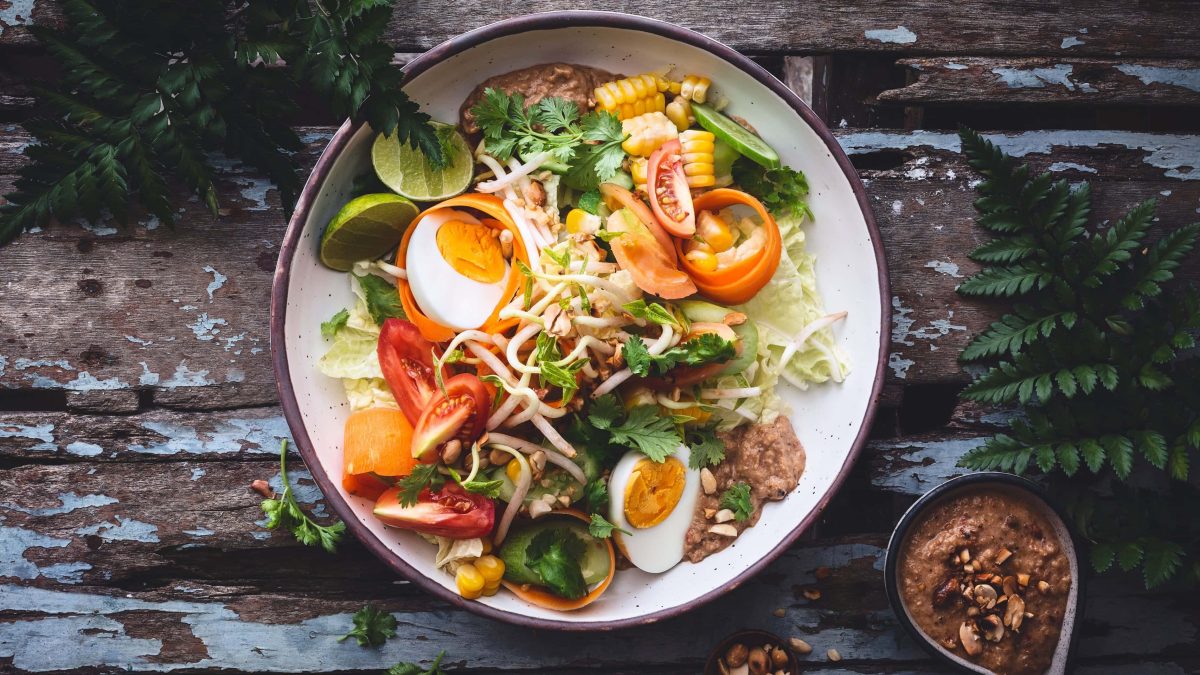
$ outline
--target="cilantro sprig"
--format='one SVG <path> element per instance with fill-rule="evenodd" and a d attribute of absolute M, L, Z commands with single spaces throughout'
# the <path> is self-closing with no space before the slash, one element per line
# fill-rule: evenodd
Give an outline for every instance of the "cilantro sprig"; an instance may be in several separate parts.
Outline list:
<path fill-rule="evenodd" d="M 570 166 L 565 178 L 567 184 L 575 189 L 588 190 L 615 176 L 626 156 L 621 144 L 625 137 L 620 121 L 609 112 L 595 111 L 581 116 L 578 107 L 573 102 L 557 97 L 546 97 L 527 107 L 524 95 L 487 88 L 482 98 L 470 109 L 484 135 L 484 146 L 487 152 L 503 161 L 516 154 L 525 156 L 548 151 L 554 159 Z"/>
<path fill-rule="evenodd" d="M 265 528 L 274 530 L 281 527 L 290 531 L 299 542 L 307 546 L 319 545 L 330 553 L 336 553 L 336 546 L 345 530 L 345 524 L 341 521 L 328 526 L 323 526 L 315 522 L 300 507 L 295 498 L 286 470 L 287 440 L 281 441 L 280 462 L 280 474 L 283 485 L 283 492 L 276 498 L 270 498 L 262 500 L 261 507 L 266 517 Z"/>
<path fill-rule="evenodd" d="M 693 469 L 700 469 L 706 466 L 715 466 L 721 463 L 725 457 L 725 445 L 716 435 L 712 428 L 689 429 L 685 435 L 684 442 L 690 448 L 689 467 Z"/>
<path fill-rule="evenodd" d="M 658 406 L 648 404 L 634 407 L 623 421 L 617 424 L 621 412 L 606 403 L 602 407 L 594 403 L 589 415 L 589 422 L 598 429 L 606 430 L 610 433 L 612 442 L 639 450 L 654 462 L 662 462 L 676 450 L 682 441 L 673 418 L 660 416 Z"/>
<path fill-rule="evenodd" d="M 387 639 L 395 636 L 397 623 L 395 617 L 391 614 L 377 609 L 367 604 L 353 615 L 353 628 L 337 640 L 341 642 L 352 637 L 363 647 L 378 647 L 383 645 Z"/>
<path fill-rule="evenodd" d="M 320 330 L 322 337 L 327 340 L 332 339 L 340 329 L 347 324 L 349 317 L 349 311 L 343 308 L 332 316 L 329 320 L 321 323 Z"/>
<path fill-rule="evenodd" d="M 407 662 L 403 662 L 395 664 L 386 671 L 386 675 L 445 675 L 447 671 L 441 669 L 441 663 L 446 654 L 443 649 L 435 658 L 429 669 L 422 668 L 419 664 Z"/>
<path fill-rule="evenodd" d="M 592 513 L 589 525 L 589 533 L 594 537 L 602 539 L 611 538 L 613 531 L 632 536 L 630 532 L 613 524 L 602 515 L 598 513 Z"/>
<path fill-rule="evenodd" d="M 753 516 L 754 510 L 753 503 L 751 499 L 751 488 L 745 481 L 739 481 L 722 493 L 719 507 L 733 511 L 735 520 L 742 522 Z"/>
<path fill-rule="evenodd" d="M 586 544 L 568 528 L 564 527 L 547 528 L 534 536 L 526 550 L 526 559 L 528 567 L 537 573 L 545 585 L 558 596 L 570 599 L 577 599 L 587 594 L 587 586 L 582 573 L 581 561 L 586 551 Z"/>
<path fill-rule="evenodd" d="M 636 376 L 643 377 L 650 375 L 652 365 L 661 375 L 677 365 L 693 366 L 727 361 L 736 355 L 734 343 L 714 333 L 704 333 L 697 337 L 673 347 L 658 355 L 650 354 L 641 338 L 634 336 L 629 338 L 624 345 L 622 353 L 627 365 Z"/>
<path fill-rule="evenodd" d="M 401 479 L 396 485 L 400 488 L 399 495 L 400 506 L 411 506 L 417 503 L 420 493 L 428 487 L 431 491 L 439 491 L 445 482 L 445 477 L 438 472 L 436 464 L 417 464 L 409 475 Z"/>
<path fill-rule="evenodd" d="M 773 169 L 768 169 L 748 160 L 740 159 L 733 164 L 732 173 L 735 182 L 747 192 L 761 200 L 771 213 L 777 216 L 806 216 L 811 219 L 812 215 L 806 200 L 809 190 L 806 178 L 802 172 L 783 166 Z"/>

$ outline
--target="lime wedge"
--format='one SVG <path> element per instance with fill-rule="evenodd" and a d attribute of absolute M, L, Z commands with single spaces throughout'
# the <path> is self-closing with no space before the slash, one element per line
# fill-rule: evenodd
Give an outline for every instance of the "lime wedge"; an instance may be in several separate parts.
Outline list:
<path fill-rule="evenodd" d="M 349 271 L 355 262 L 374 259 L 394 249 L 399 243 L 405 230 L 419 211 L 418 207 L 406 197 L 388 193 L 362 195 L 352 200 L 344 206 L 328 224 L 321 240 L 320 255 L 322 263 L 335 270 Z"/>
<path fill-rule="evenodd" d="M 727 116 L 704 104 L 692 103 L 692 109 L 697 122 L 700 126 L 731 146 L 740 154 L 769 169 L 781 167 L 780 158 L 774 150 L 760 138 Z"/>
<path fill-rule="evenodd" d="M 431 202 L 443 200 L 462 193 L 469 187 L 473 174 L 474 164 L 471 151 L 465 138 L 452 126 L 434 122 L 438 138 L 446 138 L 442 145 L 444 152 L 449 152 L 449 164 L 444 168 L 439 170 L 432 167 L 423 153 L 406 143 L 402 143 L 394 136 L 377 135 L 372 148 L 372 161 L 377 175 L 385 185 L 399 194 L 419 202 Z"/>

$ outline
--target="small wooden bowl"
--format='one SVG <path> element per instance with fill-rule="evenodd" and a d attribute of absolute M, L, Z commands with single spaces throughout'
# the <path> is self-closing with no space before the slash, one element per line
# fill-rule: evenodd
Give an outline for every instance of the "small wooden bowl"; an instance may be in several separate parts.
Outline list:
<path fill-rule="evenodd" d="M 788 655 L 789 659 L 788 664 L 785 670 L 792 675 L 800 675 L 800 662 L 795 653 L 791 650 L 788 642 L 778 636 L 766 631 L 755 629 L 746 629 L 734 633 L 724 639 L 716 646 L 707 659 L 703 675 L 722 675 L 720 668 L 718 663 L 731 645 L 741 643 L 749 647 L 758 646 L 768 643 L 776 644 L 782 647 Z M 775 668 L 768 672 L 775 672 Z"/>

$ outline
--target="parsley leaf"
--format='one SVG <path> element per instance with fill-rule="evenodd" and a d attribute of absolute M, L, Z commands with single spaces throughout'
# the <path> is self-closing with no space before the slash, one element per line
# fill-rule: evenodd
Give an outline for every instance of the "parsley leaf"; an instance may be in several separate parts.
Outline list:
<path fill-rule="evenodd" d="M 673 419 L 660 416 L 658 406 L 646 404 L 634 407 L 622 424 L 609 428 L 613 441 L 638 450 L 656 462 L 662 462 L 678 448 L 681 442 Z"/>
<path fill-rule="evenodd" d="M 619 120 L 611 112 L 595 111 L 583 117 L 584 140 L 595 143 L 581 146 L 579 150 L 579 157 L 573 161 L 563 181 L 573 189 L 590 190 L 596 188 L 599 184 L 609 180 L 619 171 L 626 155 L 621 145 L 626 136 Z"/>
<path fill-rule="evenodd" d="M 611 537 L 614 530 L 627 535 L 632 535 L 629 531 L 615 526 L 602 515 L 598 513 L 592 512 L 589 527 L 589 534 L 596 538 L 605 539 Z"/>
<path fill-rule="evenodd" d="M 428 670 L 422 668 L 419 664 L 406 662 L 399 663 L 394 665 L 386 671 L 386 675 L 446 675 L 446 671 L 442 670 L 441 663 L 445 655 L 444 649 L 436 657 Z"/>
<path fill-rule="evenodd" d="M 577 201 L 577 206 L 584 211 L 593 215 L 599 215 L 599 209 L 601 202 L 601 196 L 598 190 L 593 189 L 585 192 L 581 195 Z"/>
<path fill-rule="evenodd" d="M 263 499 L 261 507 L 266 517 L 265 528 L 276 529 L 280 527 L 290 530 L 298 541 L 307 546 L 319 545 L 330 553 L 336 552 L 336 546 L 345 530 L 345 524 L 340 522 L 327 526 L 320 525 L 314 521 L 301 509 L 294 496 L 286 471 L 287 439 L 281 442 L 280 463 L 280 474 L 283 485 L 283 492 L 276 498 Z"/>
<path fill-rule="evenodd" d="M 375 323 L 381 326 L 387 318 L 407 318 L 402 307 L 397 289 L 394 285 L 379 277 L 372 274 L 368 274 L 364 276 L 356 276 L 357 281 L 364 295 L 368 311 Z"/>
<path fill-rule="evenodd" d="M 809 189 L 804 174 L 785 166 L 773 169 L 767 169 L 749 160 L 739 159 L 732 167 L 733 180 L 747 192 L 761 200 L 771 213 L 779 216 L 812 217 L 806 201 Z"/>
<path fill-rule="evenodd" d="M 587 594 L 587 587 L 582 575 L 581 560 L 586 550 L 586 544 L 568 528 L 556 527 L 544 530 L 534 536 L 526 550 L 526 562 L 529 568 L 537 573 L 545 585 L 555 594 L 568 599 L 577 599 Z"/>
<path fill-rule="evenodd" d="M 677 365 L 695 366 L 710 363 L 727 361 L 736 355 L 734 343 L 714 333 L 704 333 L 697 337 L 673 347 L 658 355 L 650 354 L 641 339 L 636 336 L 630 337 L 624 345 L 622 354 L 629 368 L 639 377 L 649 376 L 652 364 L 661 375 Z"/>
<path fill-rule="evenodd" d="M 690 429 L 685 435 L 685 443 L 690 448 L 689 467 L 693 469 L 700 469 L 706 466 L 715 466 L 721 463 L 725 457 L 725 445 L 715 434 L 711 427 Z"/>
<path fill-rule="evenodd" d="M 745 481 L 739 481 L 726 490 L 720 497 L 720 507 L 732 510 L 737 521 L 745 521 L 753 515 L 754 509 L 751 497 L 751 488 Z"/>
<path fill-rule="evenodd" d="M 361 647 L 377 647 L 383 645 L 389 637 L 395 637 L 397 622 L 392 614 L 378 610 L 368 604 L 353 615 L 353 628 L 346 634 L 339 638 L 339 643 L 353 636 Z"/>
<path fill-rule="evenodd" d="M 349 317 L 349 312 L 344 308 L 336 313 L 328 320 L 321 324 L 320 329 L 322 337 L 327 340 L 332 339 L 340 329 L 346 325 Z"/>
<path fill-rule="evenodd" d="M 620 401 L 615 394 L 606 394 L 593 400 L 588 410 L 588 421 L 598 429 L 607 430 L 619 419 L 623 416 L 623 410 Z"/>
<path fill-rule="evenodd" d="M 440 490 L 445 480 L 437 470 L 436 464 L 417 464 L 411 473 L 400 480 L 396 485 L 400 488 L 399 497 L 400 504 L 406 507 L 416 504 L 422 491 L 427 487 L 432 491 Z"/>
<path fill-rule="evenodd" d="M 610 498 L 606 481 L 602 479 L 597 479 L 589 482 L 585 489 L 585 504 L 589 512 L 594 513 L 604 511 L 609 506 Z"/>
<path fill-rule="evenodd" d="M 665 307 L 657 303 L 647 303 L 644 299 L 640 298 L 621 306 L 632 316 L 661 325 L 669 325 L 677 328 L 682 326 L 673 314 Z"/>

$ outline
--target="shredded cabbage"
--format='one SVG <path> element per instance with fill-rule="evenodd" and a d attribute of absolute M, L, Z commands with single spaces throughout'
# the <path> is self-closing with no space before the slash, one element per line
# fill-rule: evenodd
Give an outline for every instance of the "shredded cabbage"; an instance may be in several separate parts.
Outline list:
<path fill-rule="evenodd" d="M 318 370 L 326 376 L 342 379 L 353 410 L 380 405 L 388 407 L 398 407 L 383 380 L 383 374 L 377 357 L 377 346 L 380 329 L 370 316 L 363 292 L 353 275 L 349 275 L 351 286 L 357 300 L 350 310 L 347 321 L 335 334 L 329 349 L 317 362 Z"/>
<path fill-rule="evenodd" d="M 399 409 L 398 404 L 387 385 L 385 380 L 376 378 L 361 378 L 353 379 L 347 378 L 342 380 L 348 401 L 352 411 L 375 407 L 383 407 L 395 409 Z"/>
<path fill-rule="evenodd" d="M 787 345 L 813 321 L 826 315 L 816 284 L 815 257 L 806 251 L 804 230 L 800 227 L 804 217 L 779 217 L 777 221 L 783 241 L 783 255 L 775 275 L 751 300 L 736 308 L 756 323 L 759 330 L 759 361 L 765 372 L 776 372 L 790 383 L 802 389 L 831 380 L 841 383 L 849 372 L 849 363 L 829 327 L 823 328 L 812 335 L 782 369 L 779 361 Z"/>

